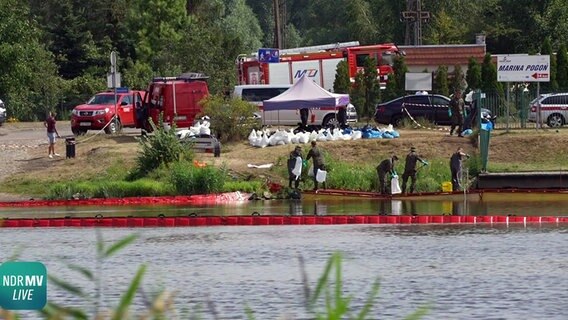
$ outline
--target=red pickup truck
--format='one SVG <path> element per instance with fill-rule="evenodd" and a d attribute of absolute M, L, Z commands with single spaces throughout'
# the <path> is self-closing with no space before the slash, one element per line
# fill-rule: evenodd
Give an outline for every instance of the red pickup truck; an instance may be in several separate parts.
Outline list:
<path fill-rule="evenodd" d="M 103 129 L 108 134 L 117 132 L 123 127 L 136 127 L 136 119 L 135 115 L 136 109 L 141 107 L 143 99 L 145 95 L 144 91 L 122 89 L 117 89 L 116 106 L 115 101 L 114 91 L 106 91 L 95 94 L 86 104 L 78 105 L 73 109 L 71 119 L 71 126 L 72 132 L 76 135 L 80 135 L 84 134 L 89 130 L 99 130 Z M 118 116 L 118 121 L 114 121 L 115 109 Z"/>

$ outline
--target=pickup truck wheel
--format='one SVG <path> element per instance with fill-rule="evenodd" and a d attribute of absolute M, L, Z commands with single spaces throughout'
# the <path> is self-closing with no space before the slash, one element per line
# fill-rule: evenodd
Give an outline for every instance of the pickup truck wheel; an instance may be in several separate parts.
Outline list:
<path fill-rule="evenodd" d="M 322 126 L 325 128 L 330 128 L 328 127 L 333 126 L 333 128 L 338 128 L 339 126 L 339 122 L 336 117 L 335 114 L 330 114 L 326 116 L 325 116 Z"/>
<path fill-rule="evenodd" d="M 121 123 L 119 119 L 117 120 L 112 120 L 105 129 L 105 133 L 108 134 L 114 134 L 118 133 L 121 129 Z"/>

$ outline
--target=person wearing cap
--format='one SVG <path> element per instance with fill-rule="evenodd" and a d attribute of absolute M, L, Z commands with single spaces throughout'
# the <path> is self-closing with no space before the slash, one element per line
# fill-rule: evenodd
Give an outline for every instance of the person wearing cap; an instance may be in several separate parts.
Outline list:
<path fill-rule="evenodd" d="M 294 150 L 290 153 L 288 161 L 289 185 L 290 190 L 292 187 L 293 182 L 294 184 L 294 188 L 297 189 L 299 188 L 300 179 L 300 175 L 297 175 L 293 172 L 295 167 L 298 160 L 298 158 L 300 158 L 300 162 L 302 162 L 302 150 L 300 146 L 296 146 Z"/>
<path fill-rule="evenodd" d="M 391 178 L 397 176 L 395 169 L 395 164 L 398 159 L 397 155 L 393 155 L 392 157 L 384 160 L 376 167 L 377 175 L 378 173 L 379 187 L 379 192 L 382 194 L 387 194 L 386 178 L 387 174 L 391 174 Z"/>
<path fill-rule="evenodd" d="M 462 167 L 463 158 L 468 158 L 469 160 L 469 155 L 463 152 L 463 150 L 460 146 L 455 153 L 453 153 L 450 159 L 450 164 L 452 183 L 452 187 L 453 191 L 457 191 L 461 190 L 460 177 L 462 174 L 463 165 Z"/>
<path fill-rule="evenodd" d="M 403 181 L 401 190 L 404 194 L 406 191 L 406 186 L 409 177 L 411 180 L 410 193 L 414 193 L 417 176 L 417 172 L 416 168 L 417 162 L 421 162 L 424 165 L 428 165 L 428 162 L 419 157 L 416 152 L 416 148 L 413 146 L 410 150 L 406 157 L 405 162 L 405 167 L 404 172 L 402 176 Z"/>
<path fill-rule="evenodd" d="M 323 156 L 317 146 L 317 145 L 316 141 L 312 141 L 311 144 L 311 148 L 307 155 L 306 160 L 308 161 L 313 158 L 313 173 L 314 187 L 314 191 L 318 191 L 318 183 L 316 179 L 318 169 L 324 170 L 325 168 L 323 158 Z M 324 187 L 325 189 L 325 184 Z"/>

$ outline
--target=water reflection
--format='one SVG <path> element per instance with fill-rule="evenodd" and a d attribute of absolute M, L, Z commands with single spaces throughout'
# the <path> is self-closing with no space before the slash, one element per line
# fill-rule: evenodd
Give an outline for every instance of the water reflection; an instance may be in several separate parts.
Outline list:
<path fill-rule="evenodd" d="M 545 216 L 555 216 L 568 215 L 568 194 L 528 194 L 524 193 L 492 194 L 485 193 L 481 196 L 477 194 L 461 195 L 445 198 L 424 198 L 418 197 L 406 199 L 389 199 L 345 198 L 334 196 L 305 197 L 300 200 L 270 200 L 248 201 L 236 204 L 201 205 L 115 206 L 83 206 L 24 208 L 0 208 L 0 218 L 21 217 L 27 218 L 42 217 L 48 218 L 63 217 L 93 217 L 100 213 L 103 217 L 116 216 L 130 216 L 153 217 L 162 214 L 166 216 L 209 216 L 213 215 L 224 216 L 248 216 L 256 212 L 261 215 L 462 215 L 472 215 L 483 216 L 490 215 Z"/>

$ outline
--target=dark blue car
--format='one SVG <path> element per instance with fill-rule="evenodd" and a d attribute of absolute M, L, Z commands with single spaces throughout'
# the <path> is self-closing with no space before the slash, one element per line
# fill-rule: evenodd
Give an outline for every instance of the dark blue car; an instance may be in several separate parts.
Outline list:
<path fill-rule="evenodd" d="M 423 95 L 417 94 L 397 98 L 390 101 L 378 104 L 374 115 L 374 119 L 377 123 L 396 126 L 400 125 L 403 119 L 411 117 L 415 119 L 425 119 L 436 125 L 451 125 L 451 119 L 448 110 L 449 108 L 450 98 L 442 95 L 434 94 Z M 489 109 L 482 109 L 482 117 L 486 119 L 492 119 Z"/>

